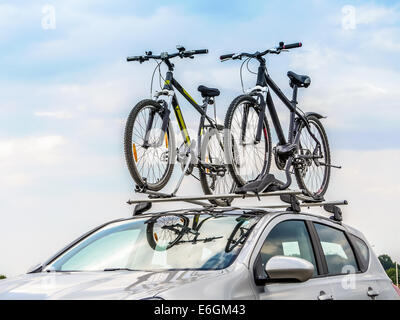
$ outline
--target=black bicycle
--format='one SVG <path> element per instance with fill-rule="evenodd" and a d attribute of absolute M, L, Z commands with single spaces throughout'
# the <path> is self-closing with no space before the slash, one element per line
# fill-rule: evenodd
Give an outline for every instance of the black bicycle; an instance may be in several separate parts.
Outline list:
<path fill-rule="evenodd" d="M 193 218 L 192 224 L 190 227 L 190 219 L 184 215 L 161 215 L 150 219 L 147 223 L 146 234 L 148 243 L 153 250 L 162 251 L 167 250 L 179 244 L 188 243 L 195 244 L 199 242 L 211 242 L 223 238 L 223 236 L 201 237 L 201 228 L 208 220 L 221 218 L 224 216 L 212 215 L 200 220 L 201 214 L 195 214 Z M 225 248 L 225 252 L 232 252 L 238 245 L 243 245 L 245 241 L 255 225 L 254 221 L 249 224 L 249 221 L 255 220 L 251 216 L 247 216 L 244 214 L 236 219 L 237 224 L 228 238 Z"/>
<path fill-rule="evenodd" d="M 220 93 L 218 89 L 199 86 L 198 88 L 203 98 L 203 104 L 199 105 L 177 81 L 173 75 L 174 65 L 170 60 L 177 57 L 184 58 L 194 58 L 194 55 L 208 53 L 208 49 L 196 50 L 187 50 L 181 46 L 177 46 L 178 52 L 170 54 L 166 52 L 154 56 L 151 51 L 142 56 L 127 57 L 127 61 L 137 61 L 141 63 L 151 59 L 157 61 L 157 65 L 154 70 L 151 85 L 152 89 L 154 76 L 157 69 L 164 83 L 160 91 L 156 91 L 153 99 L 141 100 L 131 111 L 126 124 L 124 141 L 125 157 L 131 175 L 140 191 L 159 191 L 166 185 L 170 178 L 176 161 L 180 163 L 183 170 L 174 191 L 168 196 L 174 196 L 178 190 L 185 175 L 193 174 L 193 168 L 197 167 L 202 188 L 205 194 L 228 194 L 233 192 L 235 184 L 225 164 L 225 158 L 223 146 L 223 132 L 224 126 L 216 123 L 215 99 Z M 198 130 L 198 137 L 197 144 L 190 138 L 174 88 L 201 114 Z M 171 105 L 175 114 L 184 142 L 176 149 L 174 131 L 170 123 Z M 229 205 L 231 201 L 227 199 L 216 199 L 209 202 L 218 205 Z M 214 119 L 207 115 L 208 105 L 214 105 Z M 160 66 L 163 62 L 168 68 L 164 79 L 161 75 Z"/>
<path fill-rule="evenodd" d="M 314 112 L 304 113 L 297 105 L 297 98 L 298 88 L 307 88 L 311 82 L 310 77 L 289 71 L 288 75 L 293 93 L 291 101 L 286 97 L 271 78 L 268 73 L 264 56 L 268 54 L 278 54 L 289 49 L 301 47 L 301 43 L 285 45 L 282 41 L 278 47 L 259 52 L 221 55 L 221 61 L 240 59 L 244 58 L 240 71 L 241 77 L 243 65 L 255 58 L 259 63 L 256 86 L 248 90 L 246 94 L 239 96 L 233 100 L 227 112 L 225 120 L 225 127 L 227 131 L 224 142 L 227 164 L 233 178 L 238 185 L 237 192 L 244 193 L 252 191 L 257 193 L 263 191 L 276 181 L 273 175 L 269 173 L 272 153 L 274 153 L 275 162 L 278 169 L 286 171 L 286 182 L 277 183 L 277 189 L 287 189 L 292 183 L 291 175 L 293 170 L 299 187 L 315 200 L 321 200 L 328 187 L 330 174 L 331 162 L 329 146 L 327 136 L 320 120 L 323 116 Z M 288 138 L 286 140 L 271 96 L 270 88 L 290 111 L 290 117 Z M 278 138 L 278 144 L 271 151 L 271 136 L 266 114 L 267 107 Z"/>

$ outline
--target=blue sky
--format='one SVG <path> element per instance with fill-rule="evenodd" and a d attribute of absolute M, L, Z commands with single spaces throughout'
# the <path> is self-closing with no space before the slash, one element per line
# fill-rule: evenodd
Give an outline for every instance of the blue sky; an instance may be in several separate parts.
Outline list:
<path fill-rule="evenodd" d="M 156 52 L 174 50 L 176 43 L 190 49 L 209 48 L 210 54 L 176 62 L 175 75 L 196 100 L 201 100 L 195 89 L 200 84 L 216 86 L 223 91 L 217 102 L 218 116 L 222 119 L 231 100 L 240 93 L 239 62 L 219 63 L 218 56 L 224 53 L 263 50 L 280 42 L 303 42 L 303 47 L 271 58 L 267 61 L 270 73 L 286 94 L 290 94 L 286 72 L 290 70 L 311 76 L 312 85 L 299 93 L 300 105 L 305 111 L 312 110 L 327 115 L 326 125 L 335 162 L 345 167 L 333 174 L 330 197 L 346 197 L 350 201 L 348 222 L 360 228 L 374 244 L 378 253 L 387 252 L 400 259 L 400 248 L 392 243 L 397 239 L 393 226 L 400 223 L 400 218 L 391 213 L 393 199 L 400 192 L 399 175 L 396 165 L 400 158 L 400 125 L 400 90 L 400 5 L 395 1 L 222 1 L 69 1 L 20 1 L 0 2 L 0 173 L 2 177 L 0 213 L 3 223 L 0 229 L 0 271 L 11 275 L 23 272 L 31 264 L 46 257 L 75 237 L 105 220 L 129 215 L 130 211 L 123 202 L 132 195 L 133 185 L 125 165 L 122 150 L 124 122 L 132 106 L 139 100 L 149 96 L 150 79 L 154 64 L 125 63 L 126 56 L 143 54 L 147 49 Z M 55 30 L 42 28 L 43 7 L 50 4 L 55 10 Z M 342 10 L 347 4 L 355 8 L 355 29 L 343 28 L 344 14 Z M 195 125 L 197 116 L 181 98 L 187 123 Z M 255 81 L 251 75 L 245 74 L 245 84 L 249 88 Z M 281 116 L 286 117 L 285 109 L 276 101 Z M 382 218 L 377 231 L 374 218 L 378 215 Z"/>

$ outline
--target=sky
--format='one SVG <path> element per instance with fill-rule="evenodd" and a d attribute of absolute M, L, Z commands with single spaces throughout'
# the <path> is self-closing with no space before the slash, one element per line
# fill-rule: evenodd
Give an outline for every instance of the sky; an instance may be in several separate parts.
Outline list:
<path fill-rule="evenodd" d="M 2 0 L 0 5 L 0 274 L 11 276 L 23 273 L 31 266 L 46 259 L 74 239 L 92 228 L 109 220 L 131 216 L 132 210 L 125 201 L 139 196 L 134 193 L 134 184 L 126 167 L 123 152 L 123 134 L 125 121 L 132 107 L 140 100 L 150 96 L 150 81 L 154 63 L 126 63 L 126 56 L 143 54 L 147 50 L 173 52 L 178 43 L 189 49 L 209 49 L 209 54 L 192 59 L 176 60 L 175 77 L 196 100 L 201 100 L 196 88 L 200 84 L 219 88 L 222 94 L 217 100 L 217 113 L 222 122 L 229 103 L 241 92 L 238 61 L 220 63 L 218 56 L 226 53 L 260 51 L 277 45 L 279 41 L 303 43 L 303 47 L 268 58 L 267 65 L 271 76 L 287 95 L 291 94 L 286 75 L 288 70 L 308 75 L 313 79 L 310 87 L 299 91 L 299 105 L 305 111 L 315 111 L 327 116 L 324 120 L 330 143 L 333 163 L 344 166 L 341 170 L 333 170 L 327 200 L 347 199 L 350 204 L 344 210 L 344 222 L 362 231 L 378 254 L 387 253 L 400 262 L 399 228 L 400 218 L 395 207 L 400 191 L 398 164 L 400 160 L 400 90 L 400 4 L 395 1 L 326 1 L 318 0 L 286 1 L 162 1 L 94 0 L 46 1 Z M 188 125 L 195 130 L 198 116 L 181 97 L 180 103 Z M 185 195 L 202 192 L 198 183 L 187 176 L 180 192 Z M 245 73 L 245 88 L 255 85 L 254 75 Z M 287 110 L 275 99 L 281 119 L 287 119 Z M 164 191 L 171 190 L 180 171 L 176 168 L 171 182 Z M 316 208 L 310 212 L 326 214 Z M 167 207 L 158 205 L 155 209 L 163 210 Z M 251 64 L 250 68 L 256 71 L 257 64 Z"/>

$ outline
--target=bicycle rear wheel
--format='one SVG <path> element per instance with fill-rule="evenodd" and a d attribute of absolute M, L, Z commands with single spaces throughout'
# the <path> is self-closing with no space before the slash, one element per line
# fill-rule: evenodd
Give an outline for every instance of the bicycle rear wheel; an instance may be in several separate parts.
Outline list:
<path fill-rule="evenodd" d="M 322 197 L 326 192 L 328 187 L 330 176 L 330 167 L 331 161 L 329 145 L 326 133 L 322 124 L 317 117 L 311 115 L 307 117 L 310 128 L 310 130 L 319 142 L 321 147 L 317 149 L 317 144 L 308 131 L 304 123 L 300 127 L 299 150 L 297 163 L 294 167 L 294 170 L 297 182 L 300 188 L 305 190 L 308 194 L 310 196 L 314 198 Z"/>
<path fill-rule="evenodd" d="M 125 129 L 124 146 L 126 162 L 131 175 L 134 180 L 139 187 L 145 187 L 150 190 L 158 191 L 164 187 L 168 181 L 174 168 L 173 159 L 175 148 L 175 144 L 174 133 L 170 125 L 162 138 L 161 136 L 162 116 L 160 112 L 161 108 L 159 103 L 153 100 L 143 100 L 136 105 L 132 110 L 128 118 Z M 148 133 L 148 144 L 145 146 L 145 135 L 152 116 L 153 118 L 150 129 Z"/>
<path fill-rule="evenodd" d="M 228 168 L 233 178 L 237 185 L 242 186 L 248 182 L 257 179 L 261 173 L 263 176 L 269 172 L 271 164 L 271 143 L 269 127 L 265 115 L 261 115 L 264 119 L 260 143 L 255 141 L 260 110 L 257 101 L 252 97 L 248 95 L 242 95 L 233 100 L 227 112 L 225 119 L 225 129 L 226 129 L 224 142 L 226 151 L 225 155 Z"/>
<path fill-rule="evenodd" d="M 208 195 L 229 194 L 234 192 L 236 185 L 225 163 L 225 155 L 223 143 L 223 132 L 219 131 L 216 129 L 212 129 L 206 131 L 203 135 L 203 140 L 201 150 L 201 163 L 199 166 L 199 177 L 204 194 Z M 216 199 L 214 200 L 208 200 L 213 204 L 220 206 L 229 206 L 233 199 Z"/>

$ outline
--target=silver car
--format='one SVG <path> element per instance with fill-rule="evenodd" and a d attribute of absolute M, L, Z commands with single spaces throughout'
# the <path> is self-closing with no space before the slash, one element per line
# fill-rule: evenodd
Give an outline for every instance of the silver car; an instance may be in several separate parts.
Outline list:
<path fill-rule="evenodd" d="M 277 299 L 317 299 L 321 300 L 340 299 L 400 299 L 399 293 L 386 274 L 365 238 L 359 231 L 331 219 L 304 213 L 281 212 L 259 209 L 191 209 L 160 213 L 143 214 L 107 223 L 89 232 L 69 245 L 47 261 L 26 274 L 13 279 L 0 281 L 0 299 L 254 299 L 258 300 Z"/>

